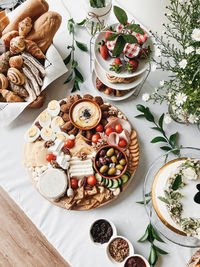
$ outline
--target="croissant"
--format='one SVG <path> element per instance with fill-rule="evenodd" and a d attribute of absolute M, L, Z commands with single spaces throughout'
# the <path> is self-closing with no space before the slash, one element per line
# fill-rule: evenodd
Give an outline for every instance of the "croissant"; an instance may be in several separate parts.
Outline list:
<path fill-rule="evenodd" d="M 7 89 L 8 85 L 8 80 L 4 74 L 0 73 L 0 89 Z"/>
<path fill-rule="evenodd" d="M 24 102 L 23 98 L 20 97 L 15 93 L 5 89 L 3 89 L 0 91 L 2 95 L 7 102 Z"/>
<path fill-rule="evenodd" d="M 12 57 L 11 57 L 9 61 L 9 64 L 11 68 L 14 68 L 21 69 L 23 64 L 23 59 L 21 55 L 16 56 Z"/>
<path fill-rule="evenodd" d="M 37 58 L 38 59 L 44 59 L 45 57 L 45 56 L 42 51 L 34 41 L 29 40 L 25 40 L 26 50 L 28 52 L 33 56 Z"/>
<path fill-rule="evenodd" d="M 31 31 L 32 27 L 32 21 L 30 17 L 26 17 L 25 19 L 20 22 L 18 26 L 19 30 L 19 35 L 24 37 Z"/>
<path fill-rule="evenodd" d="M 9 48 L 10 46 L 10 44 L 11 40 L 19 35 L 18 31 L 14 31 L 16 30 L 9 32 L 4 35 L 3 35 L 1 39 L 3 40 L 6 47 Z"/>
<path fill-rule="evenodd" d="M 9 51 L 4 53 L 0 56 L 0 73 L 4 73 L 6 74 L 9 68 L 9 63 L 10 53 Z"/>
<path fill-rule="evenodd" d="M 13 38 L 10 43 L 10 52 L 13 54 L 17 54 L 25 50 L 25 41 L 24 37 L 20 36 L 16 36 L 18 37 Z"/>

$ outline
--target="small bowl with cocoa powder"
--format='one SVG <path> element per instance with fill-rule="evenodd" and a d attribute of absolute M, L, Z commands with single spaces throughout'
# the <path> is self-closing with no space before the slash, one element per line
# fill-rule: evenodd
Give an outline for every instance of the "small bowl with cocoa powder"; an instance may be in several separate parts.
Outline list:
<path fill-rule="evenodd" d="M 106 249 L 106 253 L 108 257 L 109 260 L 114 264 L 119 265 L 123 263 L 125 263 L 126 260 L 129 256 L 134 254 L 134 249 L 130 241 L 126 238 L 122 236 L 114 236 L 109 242 Z"/>

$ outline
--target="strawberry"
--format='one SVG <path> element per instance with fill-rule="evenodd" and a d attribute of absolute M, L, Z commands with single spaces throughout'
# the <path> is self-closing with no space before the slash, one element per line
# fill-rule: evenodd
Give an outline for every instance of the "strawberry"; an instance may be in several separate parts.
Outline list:
<path fill-rule="evenodd" d="M 111 35 L 112 35 L 114 30 L 113 30 L 111 26 L 106 32 L 105 35 L 105 42 L 107 42 L 107 38 Z"/>
<path fill-rule="evenodd" d="M 99 42 L 100 45 L 99 50 L 101 55 L 104 60 L 107 60 L 108 56 L 109 56 L 108 49 L 105 43 L 106 42 L 102 40 L 100 44 Z"/>
<path fill-rule="evenodd" d="M 115 73 L 120 73 L 121 71 L 122 63 L 120 59 L 121 58 L 116 58 L 112 63 L 110 66 L 110 70 L 113 71 L 117 72 Z"/>
<path fill-rule="evenodd" d="M 136 59 L 133 59 L 129 60 L 129 61 L 126 66 L 127 71 L 130 73 L 132 73 L 136 71 L 139 63 Z"/>

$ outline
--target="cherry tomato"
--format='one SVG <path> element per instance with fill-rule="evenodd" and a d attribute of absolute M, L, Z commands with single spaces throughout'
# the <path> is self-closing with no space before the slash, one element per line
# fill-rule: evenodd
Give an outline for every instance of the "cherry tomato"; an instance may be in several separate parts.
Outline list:
<path fill-rule="evenodd" d="M 127 141 L 123 138 L 122 137 L 119 141 L 118 145 L 120 146 L 118 147 L 126 147 L 127 143 Z"/>
<path fill-rule="evenodd" d="M 47 161 L 50 162 L 53 160 L 56 160 L 56 156 L 51 153 L 47 155 L 46 158 Z"/>
<path fill-rule="evenodd" d="M 103 125 L 99 124 L 96 128 L 96 130 L 95 128 L 96 132 L 102 132 L 104 128 Z"/>
<path fill-rule="evenodd" d="M 122 126 L 120 125 L 122 124 L 116 124 L 114 127 L 114 128 L 117 133 L 121 133 L 123 130 Z"/>
<path fill-rule="evenodd" d="M 100 138 L 101 138 L 99 134 L 97 133 L 96 135 L 95 133 L 92 137 L 92 141 L 93 143 L 97 143 Z"/>
<path fill-rule="evenodd" d="M 71 178 L 70 180 L 72 189 L 76 189 L 78 186 L 78 180 L 75 178 Z"/>
<path fill-rule="evenodd" d="M 108 127 L 105 131 L 106 135 L 109 136 L 113 131 L 114 133 L 114 129 L 112 127 Z"/>
<path fill-rule="evenodd" d="M 96 177 L 93 175 L 89 176 L 87 179 L 87 183 L 92 186 L 94 186 L 97 182 Z"/>
<path fill-rule="evenodd" d="M 73 147 L 75 143 L 74 140 L 70 139 L 67 139 L 64 144 L 64 146 L 68 148 L 72 148 Z"/>

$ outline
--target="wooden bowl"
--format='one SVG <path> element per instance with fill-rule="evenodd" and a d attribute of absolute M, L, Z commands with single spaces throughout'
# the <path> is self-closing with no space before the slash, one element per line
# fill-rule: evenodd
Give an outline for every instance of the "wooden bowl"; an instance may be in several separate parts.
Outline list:
<path fill-rule="evenodd" d="M 106 145 L 102 147 L 97 151 L 94 161 L 94 167 L 98 174 L 102 177 L 106 179 L 116 179 L 120 177 L 126 172 L 128 165 L 128 158 L 124 151 L 119 147 L 118 146 L 110 145 Z M 104 149 L 108 149 L 109 148 L 113 148 L 119 150 L 119 152 L 122 152 L 126 161 L 126 164 L 123 170 L 119 175 L 115 176 L 106 176 L 101 173 L 96 165 L 96 162 L 99 155 L 100 151 Z"/>
<path fill-rule="evenodd" d="M 102 118 L 102 111 L 99 105 L 94 101 L 90 99 L 82 98 L 84 99 L 80 99 L 73 103 L 71 107 L 70 108 L 69 113 L 69 117 L 72 124 L 77 128 L 81 130 L 90 130 L 96 127 L 100 122 Z M 88 127 L 83 127 L 76 125 L 77 124 L 73 121 L 72 114 L 74 107 L 78 104 L 82 102 L 90 102 L 94 104 L 98 108 L 99 112 L 99 118 L 97 122 L 96 121 L 95 125 Z"/>

